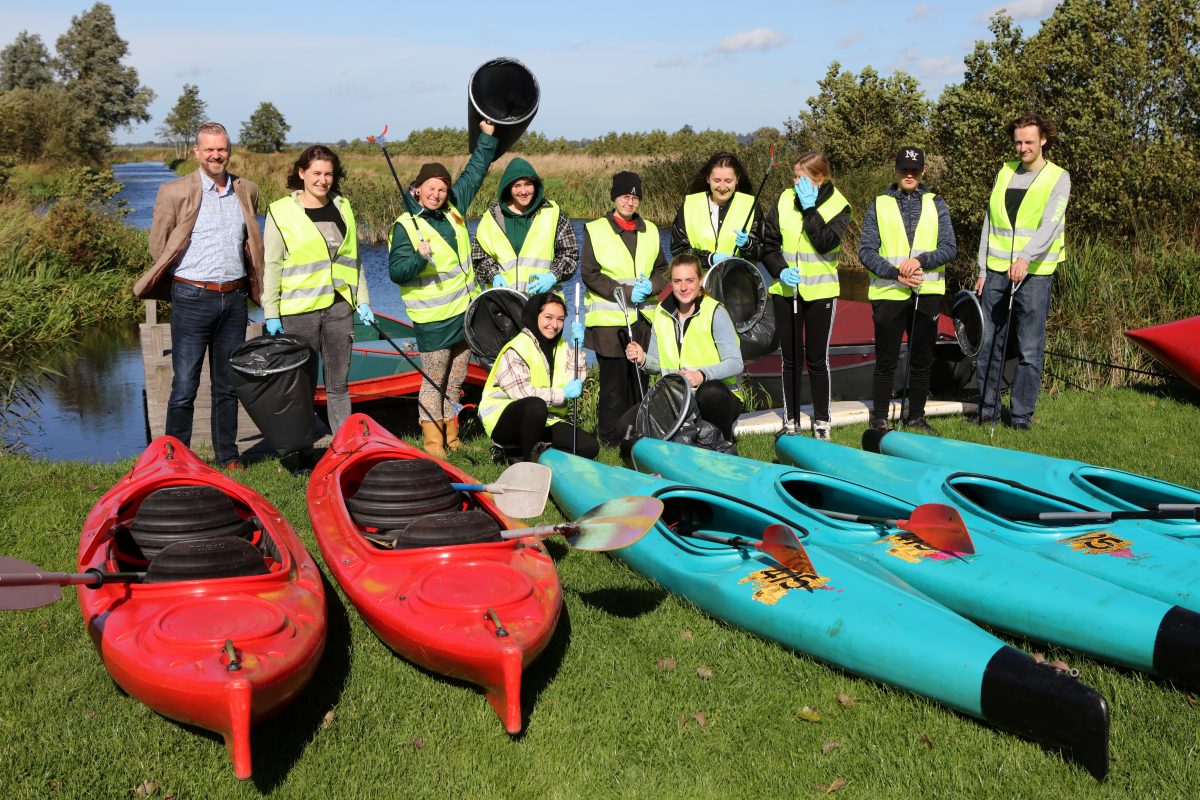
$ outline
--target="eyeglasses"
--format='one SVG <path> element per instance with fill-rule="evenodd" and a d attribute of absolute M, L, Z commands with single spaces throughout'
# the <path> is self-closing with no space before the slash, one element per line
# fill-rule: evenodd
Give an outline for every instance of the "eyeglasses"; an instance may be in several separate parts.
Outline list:
<path fill-rule="evenodd" d="M 640 202 L 640 196 L 633 194 L 624 194 L 626 195 L 621 195 L 616 198 L 617 201 L 627 203 L 636 203 Z"/>

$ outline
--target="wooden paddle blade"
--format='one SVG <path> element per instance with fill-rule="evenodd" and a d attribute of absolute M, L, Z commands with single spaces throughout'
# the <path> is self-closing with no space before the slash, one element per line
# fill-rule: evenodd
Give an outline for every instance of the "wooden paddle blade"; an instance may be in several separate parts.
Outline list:
<path fill-rule="evenodd" d="M 578 549 L 594 551 L 604 551 L 622 548 L 635 543 L 653 527 L 660 518 L 664 507 L 662 501 L 653 497 L 633 496 L 612 499 L 590 510 L 572 525 L 576 532 L 565 534 L 569 544 Z"/>
<path fill-rule="evenodd" d="M 770 524 L 764 531 L 762 538 L 762 550 L 786 568 L 798 574 L 819 575 L 810 558 L 795 532 L 788 526 L 778 523 Z"/>
<path fill-rule="evenodd" d="M 539 517 L 545 509 L 551 482 L 551 470 L 543 465 L 530 462 L 521 462 L 508 467 L 495 482 L 486 487 L 493 495 L 494 501 L 502 513 L 514 519 L 527 519 Z"/>
<path fill-rule="evenodd" d="M 25 610 L 50 605 L 62 598 L 61 586 L 57 582 L 31 583 L 20 578 L 27 578 L 31 575 L 45 575 L 44 571 L 38 566 L 29 562 L 7 557 L 0 557 L 0 611 Z"/>
<path fill-rule="evenodd" d="M 975 550 L 972 539 L 960 514 L 956 509 L 948 505 L 935 503 L 928 503 L 916 507 L 908 520 L 897 520 L 897 526 L 912 533 L 924 542 L 943 551 L 955 553 L 973 554 Z"/>

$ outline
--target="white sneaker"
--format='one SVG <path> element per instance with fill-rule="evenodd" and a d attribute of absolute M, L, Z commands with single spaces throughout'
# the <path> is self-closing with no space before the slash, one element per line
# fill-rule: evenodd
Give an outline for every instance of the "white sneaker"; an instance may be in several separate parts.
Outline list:
<path fill-rule="evenodd" d="M 824 420 L 813 421 L 813 426 L 812 430 L 814 439 L 825 441 L 830 441 L 831 437 L 831 425 L 830 421 Z"/>

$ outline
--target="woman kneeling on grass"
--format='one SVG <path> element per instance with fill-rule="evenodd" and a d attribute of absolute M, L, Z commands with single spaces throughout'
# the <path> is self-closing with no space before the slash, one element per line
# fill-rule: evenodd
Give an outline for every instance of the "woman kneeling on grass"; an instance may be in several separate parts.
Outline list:
<path fill-rule="evenodd" d="M 562 336 L 566 313 L 565 301 L 558 294 L 544 293 L 531 296 L 522 311 L 523 329 L 501 349 L 486 382 L 479 408 L 479 415 L 484 428 L 496 444 L 504 448 L 519 448 L 524 460 L 533 461 L 546 446 L 574 453 L 586 458 L 595 458 L 599 452 L 599 444 L 593 435 L 573 427 L 566 419 L 569 408 L 568 401 L 580 397 L 586 366 L 582 358 L 576 361 L 575 351 Z"/>
<path fill-rule="evenodd" d="M 743 367 L 738 336 L 728 312 L 719 301 L 706 295 L 701 285 L 699 258 L 693 252 L 675 257 L 670 266 L 671 295 L 658 306 L 653 319 L 650 344 L 645 350 L 634 341 L 626 347 L 626 358 L 648 371 L 663 373 L 679 372 L 694 390 L 700 416 L 719 429 L 728 442 L 734 442 L 734 424 L 744 409 L 744 397 L 738 383 Z"/>

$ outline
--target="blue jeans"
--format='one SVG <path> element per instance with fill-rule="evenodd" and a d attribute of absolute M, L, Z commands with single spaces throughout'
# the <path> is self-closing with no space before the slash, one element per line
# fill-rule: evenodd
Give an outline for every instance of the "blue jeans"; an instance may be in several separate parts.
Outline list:
<path fill-rule="evenodd" d="M 172 280 L 171 317 L 173 383 L 166 418 L 166 433 L 190 446 L 193 422 L 194 404 L 199 385 L 204 356 L 208 351 L 211 382 L 211 435 L 217 463 L 222 465 L 239 457 L 236 443 L 238 402 L 233 386 L 230 356 L 233 350 L 245 341 L 247 321 L 247 295 L 244 288 L 223 294 Z"/>
<path fill-rule="evenodd" d="M 1053 279 L 1051 275 L 1028 275 L 1012 297 L 1012 313 L 1018 362 L 1011 392 L 1011 419 L 1015 422 L 1028 422 L 1032 417 L 1038 396 L 1043 368 L 1047 318 Z M 1000 392 L 1005 359 L 1015 354 L 1002 352 L 1008 337 L 1009 313 L 1009 289 L 1011 282 L 1006 273 L 988 270 L 981 299 L 984 321 L 984 332 L 977 374 L 980 397 L 980 415 L 986 419 L 996 418 L 1000 412 Z"/>

